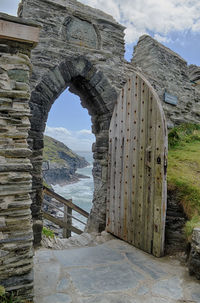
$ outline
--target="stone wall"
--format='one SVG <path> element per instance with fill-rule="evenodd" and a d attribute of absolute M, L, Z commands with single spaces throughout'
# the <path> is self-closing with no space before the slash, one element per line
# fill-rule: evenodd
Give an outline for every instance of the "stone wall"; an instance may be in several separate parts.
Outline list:
<path fill-rule="evenodd" d="M 62 62 L 64 59 L 73 57 L 77 55 L 83 55 L 99 70 L 101 70 L 114 86 L 121 88 L 127 75 L 124 71 L 124 54 L 125 50 L 124 39 L 124 27 L 115 21 L 113 17 L 101 11 L 82 4 L 75 0 L 22 0 L 19 10 L 19 15 L 34 22 L 37 21 L 42 27 L 40 34 L 40 41 L 38 45 L 34 50 L 32 54 L 33 69 L 33 73 L 31 81 L 32 89 L 39 83 L 41 78 L 50 71 L 48 70 L 53 68 Z"/>
<path fill-rule="evenodd" d="M 25 35 L 21 32 L 21 38 L 12 35 L 17 27 L 26 33 L 27 27 L 29 32 L 36 29 L 26 22 L 0 14 L 0 20 L 1 26 L 0 35 L 4 37 L 0 41 L 0 285 L 5 286 L 8 291 L 17 291 L 23 298 L 24 292 L 27 299 L 31 299 L 33 294 L 32 258 L 33 254 L 32 247 L 33 238 L 31 212 L 30 209 L 31 201 L 30 194 L 32 186 L 32 180 L 30 172 L 32 168 L 29 158 L 31 153 L 27 143 L 28 131 L 30 127 L 30 123 L 29 119 L 30 115 L 29 103 L 30 93 L 29 80 L 31 71 L 30 54 L 34 41 L 21 42 L 26 39 Z"/>
<path fill-rule="evenodd" d="M 183 208 L 181 204 L 176 201 L 180 201 L 179 200 L 177 196 L 177 192 L 174 190 L 168 190 L 167 195 L 167 209 L 166 216 L 165 237 L 165 252 L 168 254 L 174 253 L 180 251 L 186 251 L 187 245 L 184 229 L 185 224 L 188 219 L 185 214 Z"/>
<path fill-rule="evenodd" d="M 191 253 L 190 251 L 189 262 L 189 271 L 191 275 L 195 275 L 195 276 L 199 281 L 200 279 L 200 228 L 194 228 L 192 236 Z"/>
<path fill-rule="evenodd" d="M 189 75 L 190 80 L 191 80 L 195 87 L 196 86 L 200 84 L 200 67 L 197 66 L 192 64 L 193 65 L 189 65 L 188 69 Z"/>
<path fill-rule="evenodd" d="M 169 94 L 178 98 L 178 102 L 176 106 L 163 102 L 162 105 L 170 128 L 184 122 L 191 122 L 200 123 L 200 96 L 198 92 L 195 88 L 191 73 L 191 68 L 188 68 L 187 62 L 174 52 L 161 44 L 149 36 L 143 35 L 139 40 L 134 50 L 132 61 L 133 66 L 141 70 L 145 75 L 157 92 L 161 100 L 163 100 L 165 91 Z"/>

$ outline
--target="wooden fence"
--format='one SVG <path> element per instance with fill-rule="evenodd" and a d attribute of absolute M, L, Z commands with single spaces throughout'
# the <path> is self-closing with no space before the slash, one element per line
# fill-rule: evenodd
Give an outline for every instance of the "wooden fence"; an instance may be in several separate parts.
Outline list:
<path fill-rule="evenodd" d="M 64 207 L 64 211 L 57 206 L 51 202 L 45 201 L 45 204 L 53 208 L 57 209 L 61 212 L 63 213 L 63 218 L 59 218 L 54 216 L 47 211 L 43 209 L 43 217 L 47 220 L 52 222 L 57 225 L 63 229 L 63 238 L 68 238 L 71 236 L 71 232 L 73 232 L 77 234 L 80 234 L 84 232 L 72 225 L 72 219 L 73 219 L 80 223 L 84 225 L 86 225 L 86 223 L 72 215 L 72 210 L 73 210 L 81 215 L 86 218 L 90 217 L 89 216 L 89 213 L 84 210 L 73 203 L 71 199 L 70 200 L 66 199 L 58 194 L 54 192 L 45 186 L 43 186 L 43 193 L 56 200 L 61 203 Z"/>

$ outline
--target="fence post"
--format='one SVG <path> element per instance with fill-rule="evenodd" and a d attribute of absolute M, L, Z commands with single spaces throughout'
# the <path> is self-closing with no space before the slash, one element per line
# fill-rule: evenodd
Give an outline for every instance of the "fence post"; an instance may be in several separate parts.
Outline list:
<path fill-rule="evenodd" d="M 72 208 L 68 207 L 65 204 L 64 207 L 64 222 L 67 223 L 67 224 L 70 228 L 72 224 Z M 67 228 L 63 228 L 63 238 L 67 238 L 71 237 L 71 229 Z M 71 202 L 73 201 L 71 200 L 70 200 Z"/>

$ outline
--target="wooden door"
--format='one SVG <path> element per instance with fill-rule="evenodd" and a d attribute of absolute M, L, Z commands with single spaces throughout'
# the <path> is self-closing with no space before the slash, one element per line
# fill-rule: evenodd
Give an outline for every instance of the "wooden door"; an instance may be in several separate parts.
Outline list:
<path fill-rule="evenodd" d="M 167 131 L 165 119 L 160 100 L 154 90 L 142 75 L 134 73 L 134 75 L 128 79 L 118 98 L 113 114 L 110 126 L 109 135 L 108 193 L 107 202 L 107 231 L 143 250 L 158 257 L 163 256 L 164 246 L 164 237 L 166 210 L 166 196 L 167 198 L 166 185 L 167 151 Z"/>

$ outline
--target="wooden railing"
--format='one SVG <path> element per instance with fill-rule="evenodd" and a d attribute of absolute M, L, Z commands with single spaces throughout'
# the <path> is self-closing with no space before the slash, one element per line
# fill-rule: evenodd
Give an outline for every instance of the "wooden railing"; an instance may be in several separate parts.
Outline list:
<path fill-rule="evenodd" d="M 78 213 L 87 218 L 89 217 L 89 213 L 84 210 L 73 203 L 71 199 L 70 200 L 66 199 L 58 194 L 54 192 L 45 186 L 43 186 L 43 193 L 53 198 L 59 202 L 64 205 L 64 210 L 62 210 L 57 206 L 51 202 L 45 201 L 45 204 L 59 210 L 59 211 L 63 213 L 63 218 L 59 218 L 54 216 L 45 210 L 43 208 L 43 217 L 47 220 L 52 222 L 57 225 L 63 229 L 63 238 L 68 238 L 71 236 L 71 232 L 73 232 L 77 234 L 80 234 L 84 232 L 72 225 L 72 219 L 73 219 L 79 222 L 84 225 L 86 225 L 86 223 L 72 215 L 72 210 L 73 210 Z"/>

